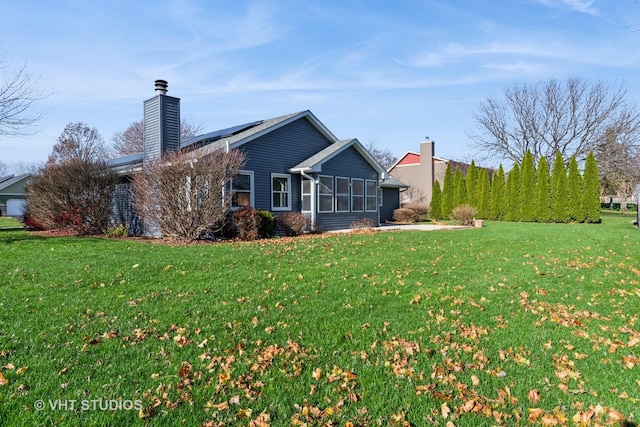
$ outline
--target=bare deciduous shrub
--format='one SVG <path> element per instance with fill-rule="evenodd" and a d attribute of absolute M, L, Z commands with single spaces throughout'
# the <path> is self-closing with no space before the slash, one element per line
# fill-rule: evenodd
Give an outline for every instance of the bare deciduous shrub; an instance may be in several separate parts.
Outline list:
<path fill-rule="evenodd" d="M 373 219 L 366 217 L 367 218 L 362 218 L 358 220 L 354 221 L 350 224 L 350 228 L 356 230 L 372 230 L 375 225 Z"/>
<path fill-rule="evenodd" d="M 233 212 L 233 217 L 238 233 L 238 237 L 242 240 L 256 240 L 259 236 L 259 228 L 261 219 L 258 211 L 250 207 L 245 207 Z"/>
<path fill-rule="evenodd" d="M 146 224 L 158 227 L 163 236 L 183 238 L 194 240 L 200 238 L 206 233 L 214 233 L 221 230 L 228 219 L 232 195 L 228 185 L 231 178 L 235 176 L 244 163 L 244 155 L 236 149 L 228 153 L 219 151 L 202 158 L 196 158 L 188 153 L 180 152 L 167 153 L 161 159 L 147 163 L 143 171 L 134 176 L 132 182 L 133 201 L 137 213 L 144 219 Z"/>
<path fill-rule="evenodd" d="M 415 223 L 418 219 L 418 214 L 413 209 L 403 208 L 398 208 L 393 211 L 393 221 L 401 223 Z"/>
<path fill-rule="evenodd" d="M 106 232 L 111 211 L 111 202 L 113 191 L 117 178 L 114 172 L 103 162 L 78 160 L 68 160 L 61 164 L 50 163 L 44 166 L 32 176 L 26 189 L 27 197 L 27 207 L 30 219 L 48 229 L 70 229 L 82 235 L 94 235 Z"/>
<path fill-rule="evenodd" d="M 310 229 L 311 225 L 311 220 L 306 216 L 301 213 L 297 212 L 288 212 L 278 216 L 278 221 L 282 227 L 286 236 L 296 236 L 302 234 Z"/>
<path fill-rule="evenodd" d="M 466 204 L 462 204 L 455 207 L 452 212 L 452 217 L 457 220 L 458 220 L 460 225 L 468 226 L 472 224 L 473 220 L 477 214 L 477 209 L 470 205 Z"/>
<path fill-rule="evenodd" d="M 423 221 L 427 219 L 430 212 L 430 207 L 428 204 L 424 203 L 412 202 L 402 204 L 402 208 L 411 209 L 415 211 L 417 215 L 417 221 Z"/>

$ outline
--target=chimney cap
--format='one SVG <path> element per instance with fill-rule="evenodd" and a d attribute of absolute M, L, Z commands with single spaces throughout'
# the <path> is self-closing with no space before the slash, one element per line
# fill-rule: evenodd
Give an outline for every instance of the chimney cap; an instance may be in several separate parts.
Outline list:
<path fill-rule="evenodd" d="M 158 79 L 156 80 L 155 81 L 155 90 L 156 94 L 159 94 L 166 95 L 167 91 L 168 83 L 166 80 Z"/>

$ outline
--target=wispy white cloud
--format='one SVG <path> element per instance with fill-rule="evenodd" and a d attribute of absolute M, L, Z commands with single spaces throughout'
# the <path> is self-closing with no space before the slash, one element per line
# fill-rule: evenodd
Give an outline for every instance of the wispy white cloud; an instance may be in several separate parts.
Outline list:
<path fill-rule="evenodd" d="M 594 16 L 600 15 L 599 9 L 593 6 L 594 0 L 533 0 L 536 2 L 548 6 L 559 8 L 564 6 L 578 12 L 583 13 Z"/>

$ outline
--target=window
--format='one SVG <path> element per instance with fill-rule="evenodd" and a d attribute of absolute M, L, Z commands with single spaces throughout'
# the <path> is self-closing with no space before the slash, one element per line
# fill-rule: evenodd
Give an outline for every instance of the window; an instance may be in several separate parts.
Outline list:
<path fill-rule="evenodd" d="M 303 177 L 301 181 L 301 189 L 302 205 L 301 210 L 304 212 L 311 212 L 311 199 L 312 193 L 311 191 L 313 182 L 309 179 Z"/>
<path fill-rule="evenodd" d="M 253 172 L 239 172 L 235 177 L 231 179 L 231 186 L 232 196 L 231 207 L 233 208 L 248 207 L 253 206 Z"/>
<path fill-rule="evenodd" d="M 318 199 L 318 212 L 333 212 L 333 177 L 329 176 L 319 176 Z"/>
<path fill-rule="evenodd" d="M 272 206 L 272 210 L 276 211 L 291 210 L 290 198 L 291 180 L 291 175 L 273 174 L 271 176 Z"/>
<path fill-rule="evenodd" d="M 350 209 L 350 204 L 349 200 L 350 194 L 349 182 L 349 178 L 336 177 L 336 212 L 348 212 Z"/>
<path fill-rule="evenodd" d="M 352 211 L 364 211 L 364 181 L 361 179 L 352 178 L 352 195 L 351 199 Z"/>
<path fill-rule="evenodd" d="M 366 180 L 366 211 L 377 211 L 377 182 L 374 180 Z"/>

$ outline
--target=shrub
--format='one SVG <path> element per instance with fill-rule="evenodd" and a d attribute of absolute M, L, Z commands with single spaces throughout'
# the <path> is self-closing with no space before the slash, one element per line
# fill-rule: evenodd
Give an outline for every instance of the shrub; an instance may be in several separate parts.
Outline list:
<path fill-rule="evenodd" d="M 375 225 L 373 219 L 366 217 L 367 218 L 363 218 L 353 221 L 350 225 L 351 229 L 358 230 L 372 230 Z"/>
<path fill-rule="evenodd" d="M 285 235 L 290 236 L 296 236 L 301 234 L 310 229 L 311 224 L 311 220 L 306 216 L 301 213 L 297 212 L 288 212 L 278 216 L 278 221 L 283 229 Z"/>
<path fill-rule="evenodd" d="M 270 238 L 274 236 L 276 232 L 277 228 L 277 218 L 271 212 L 264 210 L 258 210 L 257 212 L 260 218 L 258 229 L 258 233 L 260 238 Z"/>
<path fill-rule="evenodd" d="M 464 225 L 466 226 L 471 225 L 473 220 L 477 213 L 477 209 L 474 207 L 467 204 L 462 204 L 457 206 L 453 209 L 452 214 L 453 218 L 459 221 L 460 225 Z"/>
<path fill-rule="evenodd" d="M 429 205 L 425 203 L 411 202 L 402 205 L 402 208 L 411 209 L 416 213 L 417 217 L 417 221 L 422 221 L 426 220 L 431 210 Z"/>
<path fill-rule="evenodd" d="M 259 236 L 259 232 L 260 216 L 257 210 L 249 207 L 245 207 L 233 212 L 233 217 L 238 233 L 238 237 L 242 240 L 256 240 Z"/>
<path fill-rule="evenodd" d="M 112 238 L 116 238 L 127 237 L 129 234 L 128 230 L 126 226 L 122 224 L 119 225 L 111 228 L 109 228 L 106 232 L 106 236 Z"/>
<path fill-rule="evenodd" d="M 419 217 L 417 213 L 413 209 L 403 208 L 398 208 L 393 211 L 393 217 L 394 221 L 402 223 L 413 223 L 417 221 Z"/>

